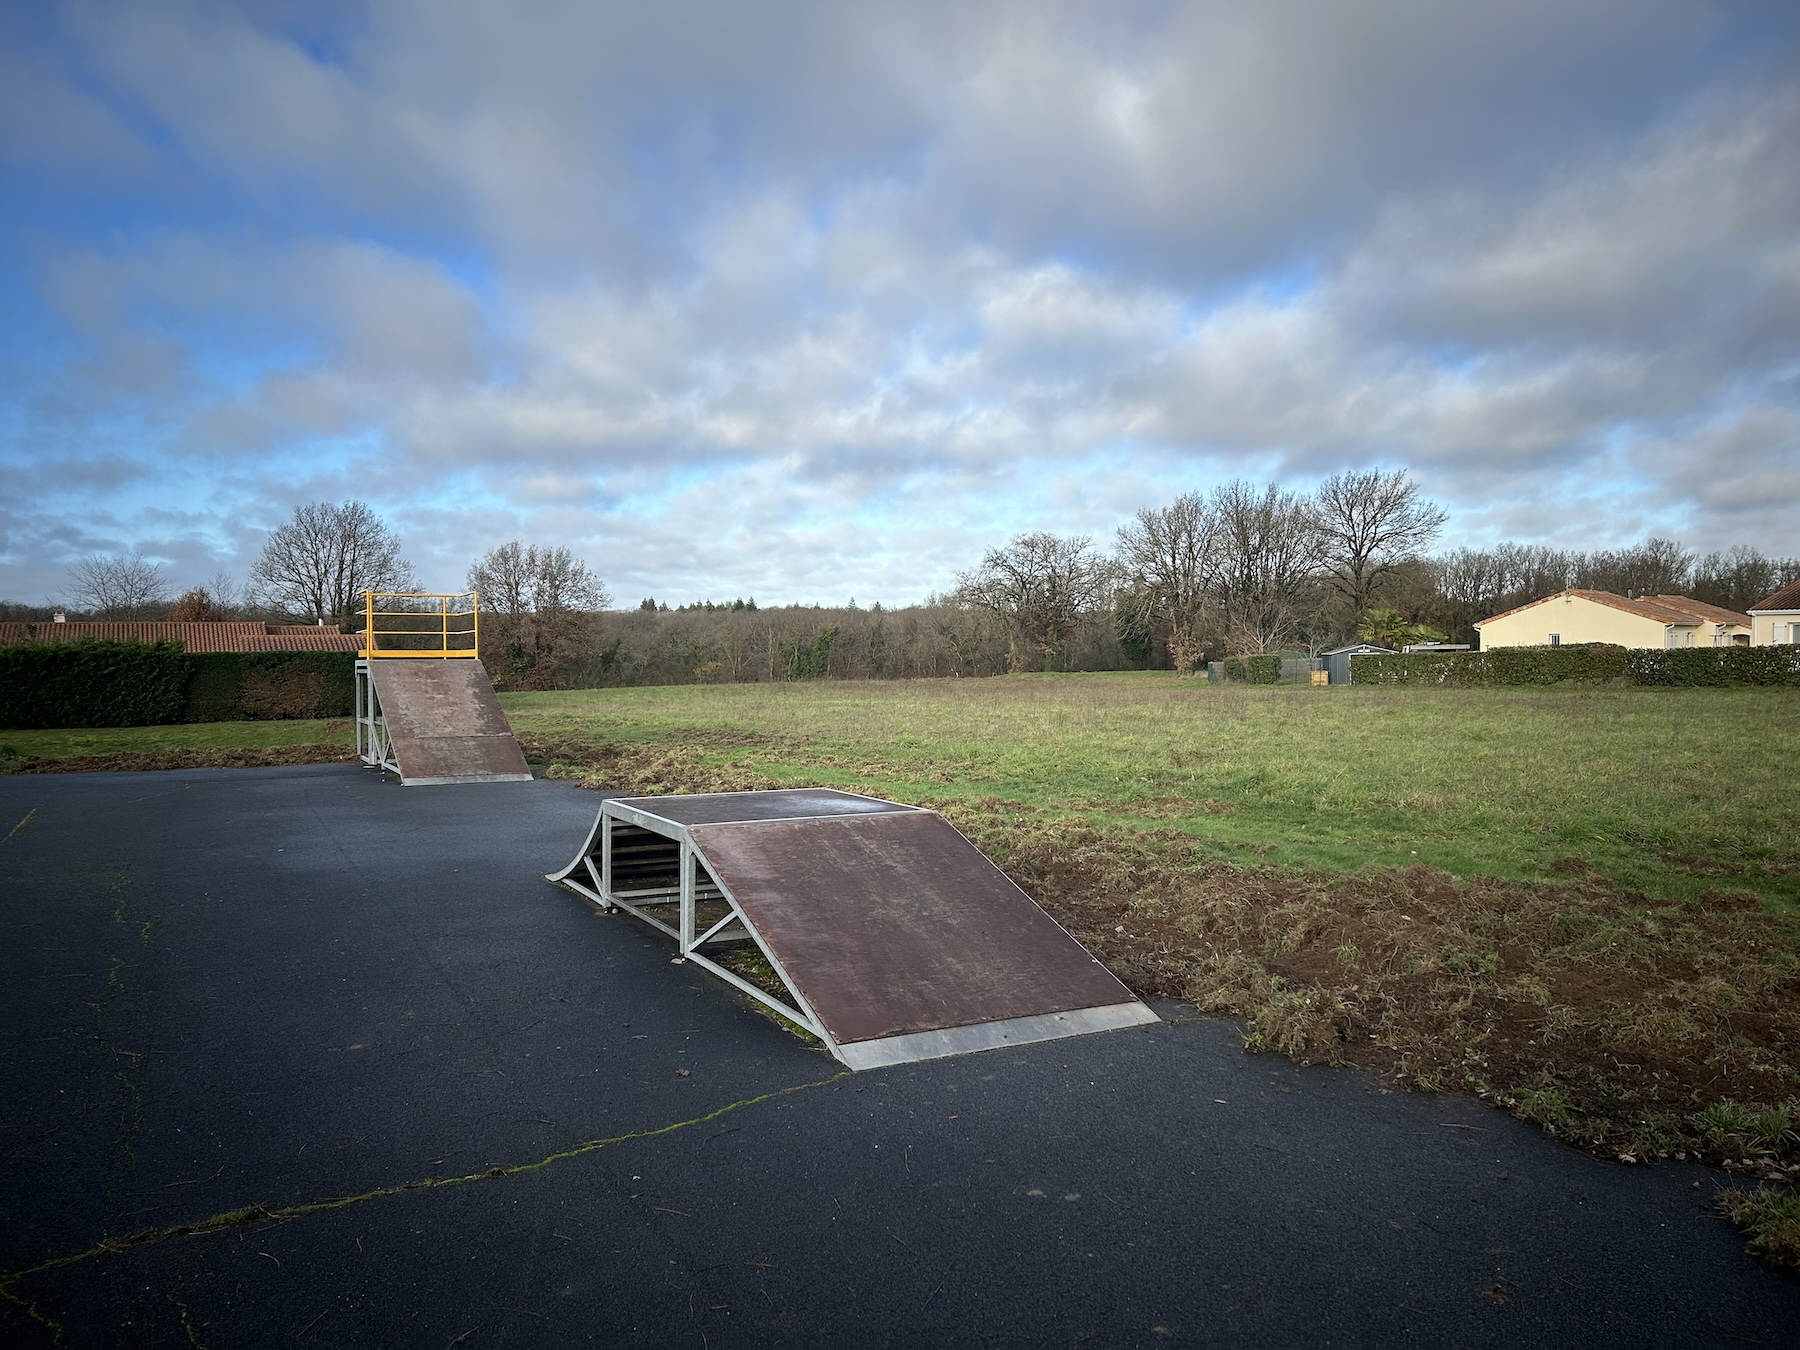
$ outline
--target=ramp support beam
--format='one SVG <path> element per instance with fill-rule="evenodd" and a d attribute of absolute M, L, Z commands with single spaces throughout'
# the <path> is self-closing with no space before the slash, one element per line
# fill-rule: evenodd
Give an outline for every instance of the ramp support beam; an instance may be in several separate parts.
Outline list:
<path fill-rule="evenodd" d="M 837 1054 L 836 1044 L 778 960 L 754 930 L 735 901 L 705 869 L 703 860 L 682 827 L 610 799 L 605 802 L 578 860 L 562 872 L 545 877 L 577 892 L 603 910 L 621 909 L 677 941 L 678 961 L 697 964 L 818 1038 Z M 620 879 L 616 847 L 617 835 L 636 830 L 668 839 L 674 846 L 676 877 L 655 875 Z M 788 995 L 785 1002 L 702 953 L 702 946 L 727 942 L 751 942 L 767 962 Z M 724 908 L 722 915 L 707 914 L 708 927 L 699 929 L 701 903 Z M 676 915 L 666 915 L 670 905 L 675 907 Z"/>
<path fill-rule="evenodd" d="M 358 757 L 363 764 L 396 773 L 401 772 L 394 756 L 386 722 L 370 671 L 370 661 L 360 657 L 355 664 L 355 698 L 356 746 Z"/>

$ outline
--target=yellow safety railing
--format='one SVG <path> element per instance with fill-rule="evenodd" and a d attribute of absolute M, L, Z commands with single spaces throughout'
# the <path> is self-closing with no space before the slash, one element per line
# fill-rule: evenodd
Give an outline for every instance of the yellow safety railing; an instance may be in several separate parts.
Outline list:
<path fill-rule="evenodd" d="M 473 658 L 479 656 L 479 610 L 477 593 L 382 593 L 366 591 L 361 656 L 365 658 Z"/>

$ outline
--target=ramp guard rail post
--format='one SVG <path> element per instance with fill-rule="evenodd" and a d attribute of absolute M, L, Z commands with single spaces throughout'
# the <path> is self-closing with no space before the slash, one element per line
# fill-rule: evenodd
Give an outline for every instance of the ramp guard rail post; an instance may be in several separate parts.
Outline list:
<path fill-rule="evenodd" d="M 447 593 L 386 593 L 365 591 L 363 642 L 360 654 L 364 660 L 404 658 L 479 658 L 479 592 Z M 377 608 L 377 603 L 397 602 L 397 608 Z M 378 625 L 377 621 L 405 621 Z"/>

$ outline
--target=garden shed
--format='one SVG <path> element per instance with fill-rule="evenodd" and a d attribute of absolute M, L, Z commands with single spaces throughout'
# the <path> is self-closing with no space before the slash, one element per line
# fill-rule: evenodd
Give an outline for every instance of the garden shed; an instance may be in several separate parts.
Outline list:
<path fill-rule="evenodd" d="M 1351 680 L 1351 658 L 1356 655 L 1394 655 L 1393 650 L 1368 642 L 1359 642 L 1325 652 L 1322 656 L 1328 676 L 1328 682 L 1332 685 L 1349 684 Z"/>

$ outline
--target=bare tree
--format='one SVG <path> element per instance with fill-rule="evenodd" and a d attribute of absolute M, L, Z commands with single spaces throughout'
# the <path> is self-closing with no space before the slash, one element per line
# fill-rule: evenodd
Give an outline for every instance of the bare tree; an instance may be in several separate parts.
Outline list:
<path fill-rule="evenodd" d="M 1329 585 L 1349 602 L 1353 629 L 1370 606 L 1377 585 L 1403 562 L 1418 556 L 1443 527 L 1447 514 L 1432 502 L 1419 498 L 1418 487 L 1402 469 L 1387 473 L 1377 470 L 1340 472 L 1322 482 L 1313 501 L 1325 577 Z"/>
<path fill-rule="evenodd" d="M 228 621 L 233 618 L 238 607 L 237 589 L 229 573 L 221 570 L 206 584 L 192 587 L 178 596 L 169 609 L 167 617 L 171 622 L 213 622 Z"/>
<path fill-rule="evenodd" d="M 1016 536 L 1006 548 L 988 551 L 977 568 L 958 576 L 957 596 L 962 602 L 992 611 L 1007 623 L 1009 630 L 1009 669 L 1020 671 L 1034 667 L 1053 669 L 1081 620 L 1101 606 L 1113 578 L 1110 563 L 1093 550 L 1089 537 L 1062 537 L 1043 532 Z"/>
<path fill-rule="evenodd" d="M 252 588 L 272 607 L 317 622 L 351 623 L 362 608 L 363 591 L 401 591 L 417 587 L 411 567 L 400 555 L 400 541 L 367 505 L 357 500 L 337 504 L 318 502 L 296 507 L 292 520 L 272 532 L 250 574 Z"/>
<path fill-rule="evenodd" d="M 1578 572 L 1582 564 L 1581 556 L 1545 545 L 1523 545 L 1507 542 L 1496 547 L 1493 554 L 1504 583 L 1499 599 L 1506 608 L 1545 597 L 1578 583 Z"/>
<path fill-rule="evenodd" d="M 1800 558 L 1768 558 L 1757 550 L 1741 544 L 1725 551 L 1708 553 L 1694 565 L 1690 593 L 1694 598 L 1742 612 L 1800 576 Z"/>
<path fill-rule="evenodd" d="M 1277 648 L 1298 629 L 1309 590 L 1316 589 L 1321 546 L 1314 513 L 1305 499 L 1271 485 L 1262 488 L 1240 479 L 1216 488 L 1208 503 L 1217 523 L 1219 559 L 1217 571 L 1218 597 L 1224 618 L 1226 642 L 1239 654 L 1256 654 Z"/>
<path fill-rule="evenodd" d="M 1133 522 L 1119 530 L 1119 559 L 1130 580 L 1127 605 L 1139 622 L 1162 630 L 1177 673 L 1190 675 L 1203 654 L 1205 634 L 1217 586 L 1219 526 L 1203 497 L 1189 492 L 1164 508 L 1140 510 Z"/>
<path fill-rule="evenodd" d="M 73 605 L 102 619 L 125 620 L 146 618 L 167 600 L 168 586 L 159 566 L 146 559 L 139 550 L 125 556 L 93 554 L 70 567 L 68 594 Z"/>
<path fill-rule="evenodd" d="M 1652 537 L 1638 544 L 1614 551 L 1600 551 L 1585 555 L 1578 566 L 1577 584 L 1589 588 L 1635 597 L 1685 593 L 1690 584 L 1694 555 L 1674 541 Z"/>
<path fill-rule="evenodd" d="M 479 594 L 483 610 L 491 617 L 483 645 L 492 656 L 486 662 L 502 685 L 535 688 L 554 688 L 558 667 L 574 657 L 585 655 L 600 635 L 599 613 L 612 601 L 606 589 L 584 562 L 566 549 L 523 546 L 516 539 L 488 551 L 468 570 L 467 585 Z"/>
<path fill-rule="evenodd" d="M 210 591 L 205 586 L 196 586 L 182 593 L 169 609 L 168 618 L 171 622 L 190 623 L 223 621 L 226 617 L 226 612 L 213 597 Z"/>

